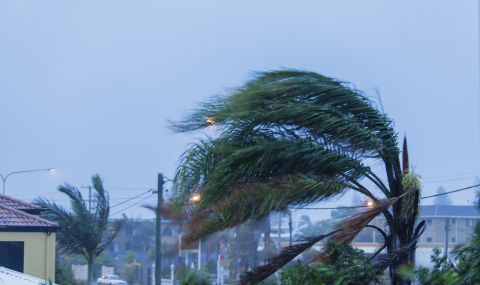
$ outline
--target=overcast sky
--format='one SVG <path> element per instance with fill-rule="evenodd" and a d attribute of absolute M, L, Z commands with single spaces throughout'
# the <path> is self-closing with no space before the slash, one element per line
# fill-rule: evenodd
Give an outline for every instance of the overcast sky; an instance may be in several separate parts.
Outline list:
<path fill-rule="evenodd" d="M 113 205 L 155 186 L 157 171 L 172 176 L 180 154 L 196 136 L 174 135 L 167 127 L 167 119 L 178 119 L 197 103 L 228 88 L 240 86 L 255 71 L 285 67 L 310 70 L 351 82 L 373 95 L 373 87 L 380 91 L 385 111 L 395 122 L 400 136 L 407 132 L 412 163 L 424 179 L 424 194 L 433 194 L 440 184 L 449 190 L 472 185 L 480 171 L 479 80 L 479 27 L 477 0 L 386 1 L 359 0 L 343 1 L 220 0 L 186 1 L 89 1 L 0 1 L 0 173 L 36 168 L 53 167 L 58 169 L 56 174 L 34 173 L 11 176 L 7 183 L 7 194 L 27 200 L 41 195 L 51 199 L 65 199 L 55 192 L 58 185 L 66 181 L 77 186 L 88 185 L 91 174 L 100 173 L 110 190 Z M 456 205 L 473 203 L 473 190 L 450 196 Z M 133 217 L 151 217 L 149 212 L 133 206 L 124 212 Z M 131 204 L 126 203 L 111 210 L 115 214 Z M 324 205 L 335 205 L 337 200 Z"/>

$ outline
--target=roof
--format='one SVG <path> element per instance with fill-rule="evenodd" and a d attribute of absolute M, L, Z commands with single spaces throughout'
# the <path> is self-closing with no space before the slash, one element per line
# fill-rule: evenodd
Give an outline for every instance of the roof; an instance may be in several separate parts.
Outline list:
<path fill-rule="evenodd" d="M 18 285 L 42 285 L 46 284 L 45 280 L 41 279 L 22 273 L 3 267 L 0 267 L 0 285 L 9 285 L 13 284 Z M 55 285 L 57 284 L 51 283 Z"/>
<path fill-rule="evenodd" d="M 0 206 L 0 231 L 18 231 L 47 232 L 51 232 L 55 231 L 59 228 L 58 224 L 28 213 L 6 206 Z"/>
<path fill-rule="evenodd" d="M 0 206 L 6 206 L 32 214 L 39 214 L 41 209 L 41 207 L 37 206 L 37 205 L 19 200 L 5 195 L 0 194 Z"/>
<path fill-rule="evenodd" d="M 475 206 L 444 205 L 421 205 L 420 208 L 420 217 L 454 217 L 475 218 L 480 218 L 480 213 L 479 209 Z"/>

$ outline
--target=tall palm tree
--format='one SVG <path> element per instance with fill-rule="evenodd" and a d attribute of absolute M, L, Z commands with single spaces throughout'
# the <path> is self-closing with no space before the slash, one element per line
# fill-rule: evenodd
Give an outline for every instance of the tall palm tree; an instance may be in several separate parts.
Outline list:
<path fill-rule="evenodd" d="M 93 265 L 96 259 L 109 245 L 115 237 L 123 224 L 123 220 L 117 221 L 110 225 L 108 221 L 110 209 L 108 193 L 104 188 L 101 178 L 97 175 L 92 176 L 92 183 L 94 191 L 93 196 L 94 206 L 92 210 L 89 209 L 89 202 L 84 199 L 80 191 L 74 186 L 67 184 L 58 187 L 58 191 L 67 195 L 70 200 L 70 209 L 66 209 L 60 205 L 40 197 L 34 202 L 43 208 L 42 216 L 59 224 L 61 229 L 57 234 L 57 240 L 59 248 L 68 254 L 83 256 L 87 262 L 88 272 L 88 285 L 93 284 Z"/>
<path fill-rule="evenodd" d="M 202 104 L 182 121 L 171 124 L 175 132 L 197 131 L 214 126 L 214 135 L 191 145 L 181 158 L 174 181 L 175 204 L 180 205 L 190 218 L 190 238 L 192 239 L 243 223 L 249 219 L 258 219 L 266 216 L 272 211 L 285 211 L 292 206 L 300 206 L 330 198 L 348 191 L 357 191 L 375 202 L 374 206 L 359 213 L 341 223 L 329 234 L 312 237 L 303 244 L 288 247 L 278 256 L 243 279 L 243 284 L 259 282 L 316 242 L 327 237 L 336 242 L 348 244 L 375 216 L 383 214 L 388 224 L 388 233 L 375 226 L 384 237 L 388 254 L 377 261 L 378 266 L 389 267 L 393 284 L 409 284 L 394 273 L 400 266 L 413 264 L 416 241 L 423 228 L 423 223 L 416 225 L 419 195 L 419 183 L 415 175 L 408 172 L 408 158 L 405 140 L 402 167 L 396 133 L 391 120 L 376 109 L 370 100 L 348 84 L 316 73 L 293 70 L 281 70 L 256 74 L 254 79 L 226 96 L 218 96 Z M 367 165 L 375 161 L 381 162 L 385 172 L 385 181 Z M 193 191 L 201 193 L 202 200 L 194 205 L 188 201 Z"/>

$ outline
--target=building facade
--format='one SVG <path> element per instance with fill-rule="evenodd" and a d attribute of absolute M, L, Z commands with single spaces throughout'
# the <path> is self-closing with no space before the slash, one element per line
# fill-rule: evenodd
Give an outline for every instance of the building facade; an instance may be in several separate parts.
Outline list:
<path fill-rule="evenodd" d="M 59 228 L 57 224 L 41 218 L 38 215 L 41 209 L 38 206 L 15 199 L 4 195 L 0 195 L 0 253 L 0 266 L 36 277 L 43 280 L 49 280 L 54 282 L 55 276 L 55 244 L 56 240 L 55 233 Z"/>

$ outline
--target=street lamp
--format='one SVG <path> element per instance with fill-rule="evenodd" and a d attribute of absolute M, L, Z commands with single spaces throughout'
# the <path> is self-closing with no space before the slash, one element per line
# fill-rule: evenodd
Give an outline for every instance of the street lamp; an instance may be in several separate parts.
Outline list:
<path fill-rule="evenodd" d="M 3 193 L 5 196 L 6 186 L 6 182 L 7 180 L 11 175 L 25 173 L 35 172 L 46 171 L 53 172 L 56 170 L 53 168 L 46 168 L 42 169 L 25 170 L 19 171 L 14 171 L 7 174 L 5 176 L 0 173 L 0 178 L 2 179 L 3 183 Z"/>
<path fill-rule="evenodd" d="M 202 270 L 201 269 L 201 257 L 202 243 L 202 239 L 200 235 L 198 243 L 198 259 L 197 263 L 198 267 L 198 271 Z M 192 194 L 190 198 L 190 201 L 196 204 L 201 201 L 201 197 L 200 193 L 196 192 Z M 193 266 L 193 263 L 192 264 Z"/>
<path fill-rule="evenodd" d="M 194 193 L 190 198 L 191 201 L 195 203 L 199 202 L 201 199 L 201 195 L 198 193 Z"/>

